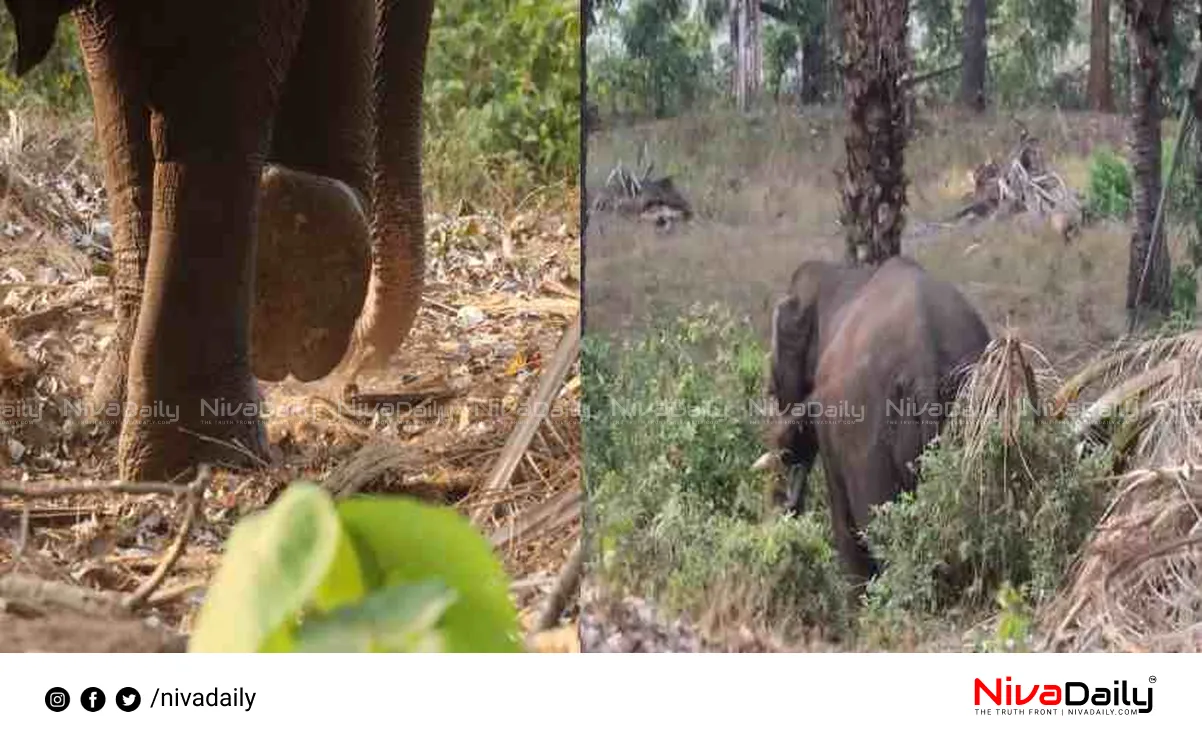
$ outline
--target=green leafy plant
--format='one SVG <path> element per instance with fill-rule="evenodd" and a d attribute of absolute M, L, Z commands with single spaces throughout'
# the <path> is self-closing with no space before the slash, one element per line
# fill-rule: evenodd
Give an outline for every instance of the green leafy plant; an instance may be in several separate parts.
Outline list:
<path fill-rule="evenodd" d="M 1014 585 L 1036 605 L 1052 597 L 1076 552 L 1092 530 L 1104 504 L 1102 481 L 1108 466 L 1107 453 L 1079 457 L 1076 440 L 1065 422 L 1024 418 L 1010 444 L 997 421 L 988 427 L 981 452 L 971 456 L 963 445 L 947 441 L 929 448 L 922 456 L 922 478 L 915 493 L 904 494 L 898 501 L 878 507 L 867 529 L 869 543 L 885 569 L 868 587 L 869 613 L 865 620 L 897 624 L 897 613 L 920 621 L 957 612 L 963 617 L 988 609 L 1002 586 Z"/>
<path fill-rule="evenodd" d="M 482 182 L 492 181 L 501 190 L 523 190 L 554 182 L 576 183 L 578 175 L 580 146 L 579 9 L 575 2 L 532 0 L 447 0 L 436 5 L 428 54 L 424 106 L 426 137 L 426 167 L 434 193 L 442 198 L 487 198 L 490 194 L 480 192 Z"/>
<path fill-rule="evenodd" d="M 1086 197 L 1086 208 L 1096 215 L 1118 219 L 1126 219 L 1131 210 L 1132 190 L 1132 178 L 1126 162 L 1110 149 L 1103 148 L 1096 151 L 1090 159 L 1089 176 Z"/>
<path fill-rule="evenodd" d="M 189 652 L 515 652 L 521 649 L 516 613 L 508 594 L 508 582 L 488 543 L 466 520 L 452 510 L 407 499 L 357 496 L 336 503 L 327 492 L 312 483 L 294 483 L 266 510 L 243 519 L 231 533 L 224 556 L 190 639 Z"/>
<path fill-rule="evenodd" d="M 849 614 L 845 583 L 830 537 L 830 527 L 821 492 L 810 496 L 816 507 L 799 518 L 785 517 L 768 505 L 766 475 L 750 470 L 763 448 L 765 353 L 747 324 L 720 307 L 694 309 L 679 316 L 657 321 L 646 335 L 618 348 L 597 336 L 586 338 L 582 354 L 586 414 L 584 420 L 589 532 L 599 559 L 596 575 L 613 588 L 653 597 L 672 610 L 700 616 L 719 614 L 779 629 L 798 624 L 839 632 Z"/>

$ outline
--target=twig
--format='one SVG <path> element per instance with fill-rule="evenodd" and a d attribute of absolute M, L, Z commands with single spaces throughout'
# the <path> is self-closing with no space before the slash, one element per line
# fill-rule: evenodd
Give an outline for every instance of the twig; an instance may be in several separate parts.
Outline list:
<path fill-rule="evenodd" d="M 186 501 L 185 511 L 178 535 L 163 557 L 155 571 L 129 596 L 122 602 L 125 608 L 132 611 L 140 606 L 155 591 L 184 552 L 189 534 L 200 510 L 204 488 L 209 476 L 207 467 L 202 467 L 204 480 L 197 480 L 190 484 L 191 488 L 185 495 Z"/>
<path fill-rule="evenodd" d="M 531 399 L 525 416 L 520 420 L 507 441 L 483 486 L 484 491 L 498 490 L 507 486 L 522 457 L 546 415 L 550 404 L 576 358 L 581 335 L 581 321 L 578 313 L 565 333 L 548 367 L 543 371 L 539 386 Z"/>
<path fill-rule="evenodd" d="M 10 481 L 0 481 L 0 495 L 10 495 L 30 499 L 40 499 L 66 496 L 104 493 L 145 494 L 167 494 L 179 496 L 187 496 L 194 492 L 203 492 L 204 487 L 208 485 L 211 477 L 211 469 L 206 465 L 201 465 L 194 480 L 187 483 L 109 481 L 105 482 L 54 483 L 48 484 L 21 483 Z"/>
<path fill-rule="evenodd" d="M 209 581 L 199 580 L 190 582 L 164 589 L 147 598 L 144 602 L 149 606 L 156 606 L 164 604 L 177 599 L 195 590 L 206 588 Z"/>
<path fill-rule="evenodd" d="M 490 543 L 497 549 L 501 549 L 513 543 L 519 543 L 534 530 L 547 524 L 553 527 L 569 522 L 579 516 L 581 503 L 581 491 L 567 491 L 521 514 L 512 522 L 496 529 L 489 535 Z"/>
<path fill-rule="evenodd" d="M 578 540 L 570 556 L 561 571 L 555 586 L 548 597 L 535 625 L 535 631 L 545 631 L 554 627 L 558 622 L 560 616 L 567 606 L 570 599 L 576 592 L 581 580 L 584 559 L 583 540 Z"/>
<path fill-rule="evenodd" d="M 197 476 L 190 482 L 185 484 L 154 482 L 134 482 L 116 481 L 104 483 L 56 483 L 48 485 L 37 485 L 9 482 L 0 482 L 0 494 L 15 495 L 27 500 L 72 495 L 117 492 L 129 494 L 170 494 L 187 498 L 186 509 L 179 533 L 154 572 L 130 595 L 124 598 L 121 603 L 123 609 L 131 611 L 140 606 L 161 583 L 182 554 L 193 524 L 199 511 L 203 493 L 211 480 L 211 468 L 205 463 L 198 467 Z M 23 517 L 23 525 L 27 525 L 27 509 Z M 22 535 L 21 544 L 22 550 L 26 539 Z"/>

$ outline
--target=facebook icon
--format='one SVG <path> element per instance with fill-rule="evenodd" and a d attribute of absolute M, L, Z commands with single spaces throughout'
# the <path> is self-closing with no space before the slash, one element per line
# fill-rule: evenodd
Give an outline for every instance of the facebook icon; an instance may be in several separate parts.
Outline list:
<path fill-rule="evenodd" d="M 96 687 L 89 687 L 82 692 L 81 699 L 81 704 L 87 711 L 92 712 L 100 710 L 105 704 L 106 699 L 103 691 Z"/>

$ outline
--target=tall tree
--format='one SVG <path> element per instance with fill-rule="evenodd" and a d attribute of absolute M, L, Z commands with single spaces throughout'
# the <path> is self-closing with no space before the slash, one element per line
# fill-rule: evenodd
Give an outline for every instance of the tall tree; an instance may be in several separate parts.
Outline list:
<path fill-rule="evenodd" d="M 803 103 L 816 103 L 822 100 L 829 88 L 827 53 L 827 15 L 826 0 L 780 0 L 776 2 L 759 2 L 760 11 L 771 18 L 794 28 L 797 35 L 801 40 L 801 95 Z"/>
<path fill-rule="evenodd" d="M 1163 237 L 1153 241 L 1154 222 L 1162 188 L 1161 159 L 1162 84 L 1164 56 L 1172 36 L 1173 17 L 1171 0 L 1124 0 L 1132 68 L 1130 138 L 1134 176 L 1133 197 L 1135 224 L 1131 238 L 1126 305 L 1133 324 L 1139 323 L 1145 311 L 1164 316 L 1171 310 L 1170 261 Z"/>
<path fill-rule="evenodd" d="M 983 111 L 986 103 L 985 90 L 987 66 L 987 36 L 988 4 L 987 0 L 966 0 L 963 21 L 961 100 L 963 105 L 977 111 Z"/>
<path fill-rule="evenodd" d="M 739 110 L 746 112 L 759 89 L 762 76 L 762 67 L 760 33 L 760 10 L 758 0 L 731 0 L 731 9 L 729 16 L 731 49 L 734 57 L 733 84 L 736 101 Z"/>
<path fill-rule="evenodd" d="M 901 85 L 910 63 L 907 35 L 909 0 L 843 0 L 841 25 L 844 32 L 844 90 L 847 124 L 845 143 L 846 163 L 843 175 L 842 214 L 848 261 L 854 263 L 878 263 L 900 252 L 907 184 L 904 172 L 904 152 L 907 140 L 906 105 L 907 86 Z"/>
<path fill-rule="evenodd" d="M 1098 111 L 1111 112 L 1115 110 L 1115 105 L 1111 72 L 1111 60 L 1110 43 L 1111 35 L 1110 12 L 1111 0 L 1091 0 L 1090 31 L 1090 54 L 1087 95 L 1091 108 Z"/>

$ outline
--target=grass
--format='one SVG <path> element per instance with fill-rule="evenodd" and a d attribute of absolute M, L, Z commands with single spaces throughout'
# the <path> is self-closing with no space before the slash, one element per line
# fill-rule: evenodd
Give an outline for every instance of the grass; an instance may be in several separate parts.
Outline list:
<path fill-rule="evenodd" d="M 586 236 L 589 290 L 585 299 L 590 330 L 620 337 L 638 328 L 643 318 L 697 302 L 720 303 L 748 317 L 761 342 L 767 343 L 771 306 L 800 260 L 816 257 L 838 258 L 844 249 L 838 219 L 838 168 L 842 166 L 841 111 L 809 108 L 803 117 L 792 111 L 766 111 L 745 119 L 723 111 L 598 132 L 590 137 L 586 189 L 593 194 L 617 161 L 633 165 L 644 143 L 659 174 L 670 174 L 694 207 L 696 219 L 664 235 L 608 214 L 592 215 Z M 1073 244 L 1065 247 L 1045 224 L 1023 219 L 950 228 L 942 223 L 961 205 L 971 169 L 989 157 L 1004 157 L 1018 140 L 1014 119 L 1022 121 L 1042 143 L 1054 167 L 1080 192 L 1087 187 L 1090 154 L 1096 146 L 1122 148 L 1123 124 L 1117 117 L 1057 114 L 1037 111 L 969 118 L 953 112 L 932 112 L 907 151 L 910 208 L 903 249 L 938 275 L 957 283 L 994 328 L 1010 324 L 1059 363 L 1073 364 L 1113 343 L 1123 332 L 1128 233 L 1122 224 L 1092 223 Z"/>
<path fill-rule="evenodd" d="M 680 317 L 664 321 L 642 339 L 614 347 L 601 338 L 587 338 L 581 364 L 586 394 L 585 439 L 591 533 L 598 560 L 594 574 L 607 585 L 659 597 L 673 611 L 691 613 L 700 621 L 736 622 L 788 632 L 794 625 L 821 626 L 832 634 L 846 628 L 849 615 L 844 586 L 831 545 L 828 520 L 821 509 L 797 519 L 777 517 L 768 500 L 768 479 L 750 469 L 762 446 L 764 415 L 760 394 L 764 351 L 737 318 L 716 308 L 691 310 Z"/>

